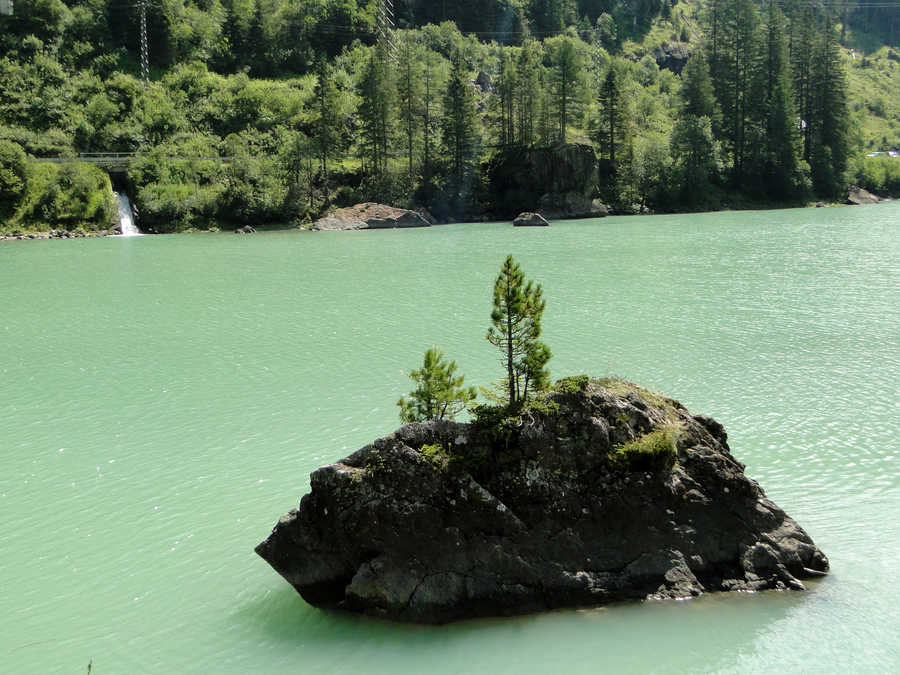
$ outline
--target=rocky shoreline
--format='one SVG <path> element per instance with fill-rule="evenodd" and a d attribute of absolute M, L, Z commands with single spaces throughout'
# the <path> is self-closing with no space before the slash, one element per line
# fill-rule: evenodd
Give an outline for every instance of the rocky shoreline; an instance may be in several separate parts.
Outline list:
<path fill-rule="evenodd" d="M 32 232 L 14 231 L 8 234 L 0 234 L 0 241 L 12 241 L 62 239 L 85 238 L 98 238 L 112 236 L 120 236 L 121 232 L 115 228 L 110 230 L 92 231 L 82 231 L 54 230 L 38 232 Z"/>
<path fill-rule="evenodd" d="M 562 380 L 540 403 L 512 416 L 481 414 L 470 424 L 441 421 L 410 424 L 311 475 L 311 490 L 295 509 L 282 516 L 269 536 L 255 550 L 312 605 L 340 608 L 401 621 L 437 624 L 477 616 L 518 614 L 627 599 L 692 597 L 706 592 L 804 589 L 803 580 L 826 575 L 829 561 L 803 529 L 767 497 L 731 453 L 724 428 L 710 417 L 691 414 L 678 402 L 621 380 L 590 380 L 586 376 Z"/>

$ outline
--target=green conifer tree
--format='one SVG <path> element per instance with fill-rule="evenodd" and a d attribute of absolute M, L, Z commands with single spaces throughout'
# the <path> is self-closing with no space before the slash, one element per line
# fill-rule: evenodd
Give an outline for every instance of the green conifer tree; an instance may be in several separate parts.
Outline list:
<path fill-rule="evenodd" d="M 800 132 L 802 140 L 802 160 L 810 162 L 811 147 L 810 122 L 813 115 L 812 105 L 813 99 L 813 63 L 816 38 L 815 17 L 811 6 L 807 6 L 800 12 L 798 17 L 791 22 L 792 34 L 790 52 L 792 65 L 793 85 L 796 110 L 800 118 Z"/>
<path fill-rule="evenodd" d="M 436 345 L 425 352 L 422 369 L 410 371 L 409 376 L 418 386 L 409 394 L 409 398 L 401 397 L 397 404 L 400 408 L 400 419 L 406 423 L 433 420 L 452 419 L 466 407 L 477 395 L 474 387 L 463 387 L 464 375 L 455 376 L 457 366 L 455 361 L 446 361 L 442 352 Z"/>
<path fill-rule="evenodd" d="M 516 133 L 519 144 L 525 146 L 531 146 L 535 143 L 537 134 L 536 129 L 539 114 L 540 90 L 541 83 L 540 76 L 541 66 L 538 53 L 539 47 L 535 41 L 529 39 L 521 48 L 517 64 Z"/>
<path fill-rule="evenodd" d="M 411 33 L 407 32 L 401 44 L 397 68 L 398 117 L 401 124 L 404 136 L 409 178 L 413 179 L 416 172 L 415 152 L 421 127 L 421 110 L 423 106 L 425 60 L 424 50 L 414 42 Z"/>
<path fill-rule="evenodd" d="M 558 43 L 553 51 L 553 67 L 551 72 L 558 128 L 558 142 L 565 143 L 567 139 L 567 130 L 570 122 L 570 118 L 574 115 L 576 103 L 580 92 L 580 78 L 583 67 L 574 43 L 571 38 L 565 37 Z"/>
<path fill-rule="evenodd" d="M 611 61 L 598 93 L 598 101 L 600 108 L 599 116 L 595 126 L 595 139 L 600 149 L 600 156 L 609 159 L 613 176 L 617 173 L 622 157 L 622 150 L 626 147 L 630 135 L 629 130 L 628 107 L 627 99 L 624 94 L 620 75 L 615 60 Z"/>
<path fill-rule="evenodd" d="M 471 174 L 477 151 L 478 136 L 476 126 L 477 120 L 474 94 L 465 70 L 461 52 L 457 51 L 453 59 L 443 105 L 443 116 L 441 122 L 442 139 L 445 150 L 450 160 L 452 169 L 452 185 L 456 199 L 462 199 L 468 194 Z"/>
<path fill-rule="evenodd" d="M 328 162 L 340 152 L 343 128 L 340 117 L 340 95 L 335 85 L 331 69 L 324 57 L 320 57 L 315 64 L 316 84 L 314 90 L 314 108 L 313 137 L 315 142 L 325 194 L 326 204 L 329 200 L 328 173 Z"/>
<path fill-rule="evenodd" d="M 811 143 L 810 162 L 814 189 L 821 195 L 832 198 L 840 197 L 845 185 L 844 177 L 849 157 L 849 114 L 847 106 L 847 91 L 846 78 L 841 61 L 836 29 L 831 21 L 827 20 L 822 34 L 815 49 L 812 78 L 813 88 L 810 128 Z"/>
<path fill-rule="evenodd" d="M 379 178 L 386 172 L 391 128 L 393 84 L 386 64 L 388 59 L 383 45 L 379 44 L 372 51 L 360 85 L 361 104 L 359 111 L 361 122 L 361 147 L 366 168 L 373 177 Z"/>
<path fill-rule="evenodd" d="M 787 40 L 784 29 L 785 17 L 774 0 L 769 0 L 766 10 L 763 32 L 764 36 L 764 49 L 761 73 L 762 102 L 764 115 L 760 147 L 761 170 L 761 182 L 764 192 L 779 199 L 789 198 L 795 193 L 798 164 L 796 126 L 788 58 Z"/>
<path fill-rule="evenodd" d="M 498 140 L 501 145 L 514 145 L 517 140 L 516 136 L 515 113 L 517 99 L 518 81 L 516 65 L 509 50 L 504 50 L 501 57 L 501 64 L 499 77 L 495 88 L 499 107 L 497 119 L 498 125 Z"/>
<path fill-rule="evenodd" d="M 682 84 L 680 92 L 681 103 L 680 108 L 681 115 L 693 115 L 697 117 L 707 116 L 711 119 L 716 115 L 716 108 L 715 95 L 708 63 L 705 52 L 697 52 L 690 57 L 681 74 Z"/>
<path fill-rule="evenodd" d="M 758 11 L 752 0 L 735 0 L 725 6 L 725 16 L 721 29 L 723 36 L 720 56 L 722 81 L 718 89 L 718 100 L 722 113 L 722 136 L 731 161 L 733 183 L 738 187 L 742 184 L 747 156 L 755 147 L 752 142 L 756 137 L 753 132 L 754 117 L 758 115 L 754 108 L 759 102 L 753 95 L 753 85 L 759 69 L 760 52 Z"/>
<path fill-rule="evenodd" d="M 513 257 L 508 255 L 495 282 L 491 318 L 492 324 L 485 338 L 500 350 L 507 375 L 506 381 L 507 401 L 511 408 L 519 407 L 526 399 L 529 393 L 543 389 L 550 379 L 546 366 L 551 356 L 549 348 L 540 340 L 542 315 L 545 307 L 541 285 L 530 281 L 526 283 L 524 275 Z"/>

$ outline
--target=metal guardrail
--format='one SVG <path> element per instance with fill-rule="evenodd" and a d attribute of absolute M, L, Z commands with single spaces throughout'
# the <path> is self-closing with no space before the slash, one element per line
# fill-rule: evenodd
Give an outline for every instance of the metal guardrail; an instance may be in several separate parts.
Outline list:
<path fill-rule="evenodd" d="M 39 162 L 61 163 L 82 162 L 90 163 L 102 166 L 126 166 L 142 156 L 140 153 L 85 153 L 70 157 L 42 157 L 30 158 L 30 161 Z M 164 159 L 168 161 L 204 161 L 227 162 L 233 161 L 235 157 L 190 157 L 172 156 Z"/>

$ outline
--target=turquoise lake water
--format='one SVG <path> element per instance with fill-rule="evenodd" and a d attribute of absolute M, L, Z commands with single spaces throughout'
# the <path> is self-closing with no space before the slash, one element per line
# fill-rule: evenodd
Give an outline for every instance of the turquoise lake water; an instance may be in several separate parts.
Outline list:
<path fill-rule="evenodd" d="M 595 672 L 880 673 L 900 671 L 900 593 L 896 581 L 900 540 L 900 202 L 867 207 L 622 218 L 554 223 L 550 228 L 514 228 L 507 224 L 470 224 L 406 231 L 190 235 L 0 243 L 0 672 L 26 673 L 105 673 L 591 673 Z M 434 627 L 400 625 L 309 607 L 252 549 L 307 489 L 309 472 L 398 427 L 396 400 L 410 388 L 405 372 L 420 365 L 425 348 L 438 344 L 474 385 L 503 377 L 496 351 L 486 341 L 493 281 L 508 252 L 545 290 L 544 338 L 553 351 L 553 376 L 617 374 L 677 398 L 692 411 L 710 414 L 726 425 L 733 452 L 771 497 L 806 529 L 831 560 L 832 574 L 805 592 L 706 596 L 686 602 L 645 602 Z"/>

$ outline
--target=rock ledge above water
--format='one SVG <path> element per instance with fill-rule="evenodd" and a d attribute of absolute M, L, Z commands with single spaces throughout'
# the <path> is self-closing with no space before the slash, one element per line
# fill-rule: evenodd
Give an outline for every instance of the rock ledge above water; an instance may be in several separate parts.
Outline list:
<path fill-rule="evenodd" d="M 801 579 L 824 575 L 829 562 L 802 528 L 773 503 L 731 454 L 723 426 L 707 416 L 691 414 L 676 401 L 621 380 L 580 377 L 562 380 L 541 404 L 515 417 L 485 416 L 475 423 L 435 422 L 410 424 L 311 475 L 311 490 L 295 509 L 282 516 L 269 537 L 255 549 L 311 604 L 337 607 L 402 621 L 440 623 L 476 616 L 517 614 L 568 606 L 590 606 L 621 599 L 690 597 L 709 591 L 756 591 L 766 589 L 804 589 Z"/>

